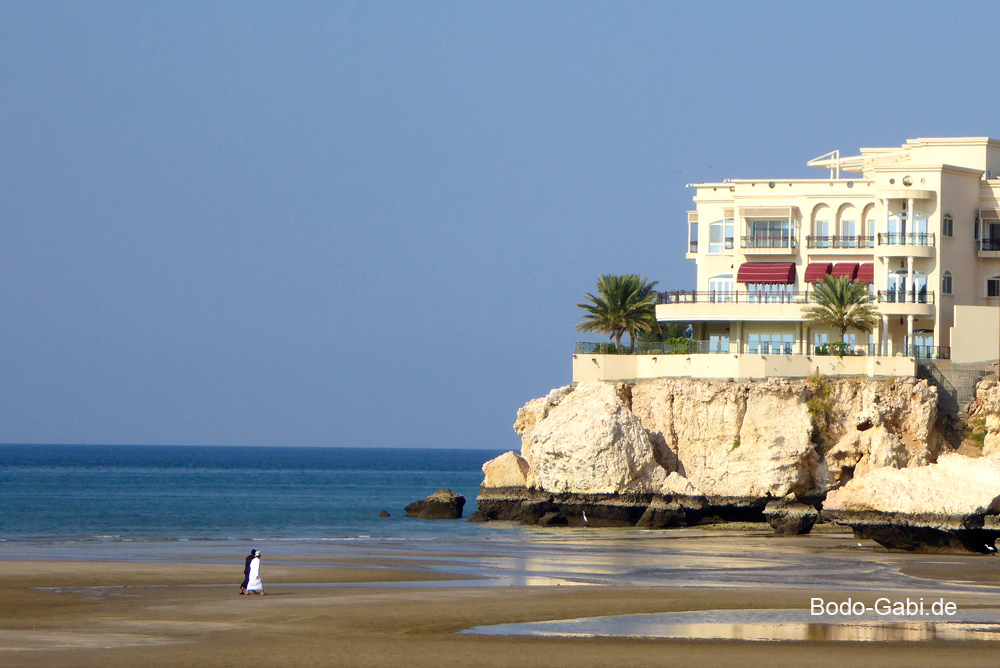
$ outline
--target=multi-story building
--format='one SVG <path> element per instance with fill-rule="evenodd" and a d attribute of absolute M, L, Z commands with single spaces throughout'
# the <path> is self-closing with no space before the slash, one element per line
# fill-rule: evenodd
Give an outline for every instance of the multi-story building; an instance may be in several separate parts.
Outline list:
<path fill-rule="evenodd" d="M 959 363 L 1000 358 L 1000 141 L 987 138 L 933 138 L 909 140 L 902 147 L 862 149 L 859 156 L 841 157 L 838 150 L 806 163 L 830 171 L 828 179 L 728 179 L 723 182 L 692 184 L 696 209 L 687 213 L 688 258 L 697 263 L 696 290 L 660 292 L 656 313 L 659 322 L 692 324 L 695 342 L 686 356 L 660 354 L 632 355 L 632 361 L 593 353 L 593 344 L 582 344 L 574 357 L 574 379 L 648 378 L 661 376 L 750 377 L 815 373 L 866 373 L 870 375 L 913 375 L 919 358 L 950 358 Z M 810 302 L 814 284 L 828 274 L 850 277 L 867 284 L 882 318 L 873 332 L 849 331 L 845 338 L 855 356 L 838 361 L 815 353 L 824 344 L 840 340 L 838 331 L 808 323 L 801 312 Z"/>
<path fill-rule="evenodd" d="M 692 185 L 696 210 L 688 212 L 688 257 L 697 263 L 696 291 L 664 293 L 657 308 L 657 320 L 693 323 L 695 339 L 705 342 L 707 352 L 810 354 L 816 347 L 839 339 L 839 332 L 806 323 L 801 315 L 814 283 L 829 273 L 868 283 L 882 320 L 872 333 L 848 332 L 847 341 L 855 352 L 884 356 L 949 357 L 958 343 L 976 348 L 978 339 L 991 334 L 995 339 L 982 342 L 987 358 L 996 358 L 996 323 L 1000 322 L 1000 141 L 987 138 L 936 138 L 910 140 L 900 148 L 870 148 L 851 158 L 830 153 L 807 164 L 831 170 L 829 179 L 737 179 Z M 955 351 L 960 358 L 979 358 L 978 349 Z M 969 328 L 982 319 L 988 328 L 977 333 Z"/>

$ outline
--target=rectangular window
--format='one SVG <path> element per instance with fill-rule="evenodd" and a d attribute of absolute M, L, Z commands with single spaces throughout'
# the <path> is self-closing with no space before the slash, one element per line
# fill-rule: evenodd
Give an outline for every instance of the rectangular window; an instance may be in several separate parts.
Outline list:
<path fill-rule="evenodd" d="M 709 353 L 730 353 L 729 344 L 729 335 L 710 335 L 709 340 Z"/>
<path fill-rule="evenodd" d="M 792 334 L 748 334 L 748 351 L 752 354 L 756 353 L 763 354 L 782 354 L 791 355 L 794 341 Z"/>
<path fill-rule="evenodd" d="M 813 346 L 817 347 L 828 344 L 828 334 L 820 332 L 813 332 Z"/>
<path fill-rule="evenodd" d="M 830 222 L 825 220 L 817 220 L 815 223 L 815 234 L 814 247 L 819 248 L 830 248 Z"/>
<path fill-rule="evenodd" d="M 698 223 L 689 223 L 689 253 L 697 253 L 698 247 Z"/>
<path fill-rule="evenodd" d="M 790 219 L 783 220 L 748 220 L 747 225 L 747 233 L 748 237 L 746 247 L 753 248 L 787 248 L 793 245 L 792 239 L 793 229 Z"/>
<path fill-rule="evenodd" d="M 721 254 L 723 247 L 723 235 L 724 233 L 723 224 L 718 222 L 710 225 L 709 254 Z"/>
<path fill-rule="evenodd" d="M 724 241 L 726 249 L 733 249 L 734 245 L 733 243 L 734 239 L 734 219 L 725 219 L 725 241 Z"/>
<path fill-rule="evenodd" d="M 841 243 L 840 247 L 845 248 L 854 248 L 858 247 L 857 238 L 857 225 L 856 221 L 850 220 L 841 221 Z"/>
<path fill-rule="evenodd" d="M 987 297 L 1000 297 L 1000 277 L 994 277 L 987 280 Z"/>

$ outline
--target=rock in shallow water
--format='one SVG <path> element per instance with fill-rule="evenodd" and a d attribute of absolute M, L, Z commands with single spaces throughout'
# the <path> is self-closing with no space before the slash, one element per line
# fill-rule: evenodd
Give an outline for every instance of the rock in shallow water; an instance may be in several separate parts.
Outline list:
<path fill-rule="evenodd" d="M 448 489 L 443 489 L 436 492 L 425 499 L 413 502 L 405 507 L 406 516 L 424 519 L 457 519 L 462 517 L 463 510 L 465 503 L 465 497 L 457 494 Z"/>
<path fill-rule="evenodd" d="M 819 513 L 813 506 L 799 502 L 794 495 L 789 495 L 783 498 L 767 503 L 763 512 L 766 520 L 773 529 L 775 535 L 801 535 L 808 534 L 819 517 Z"/>

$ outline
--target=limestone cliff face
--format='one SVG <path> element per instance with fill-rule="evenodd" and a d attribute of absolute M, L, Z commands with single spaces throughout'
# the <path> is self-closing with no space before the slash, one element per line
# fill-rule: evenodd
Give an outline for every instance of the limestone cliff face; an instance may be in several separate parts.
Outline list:
<path fill-rule="evenodd" d="M 970 421 L 981 421 L 982 426 L 985 430 L 985 437 L 983 441 L 983 456 L 995 458 L 1000 456 L 1000 383 L 996 380 L 981 382 L 977 388 L 976 399 L 970 411 Z"/>
<path fill-rule="evenodd" d="M 528 471 L 510 457 L 486 476 L 485 488 L 504 471 L 504 479 L 524 479 L 527 488 L 553 493 L 618 494 L 631 492 L 678 495 L 680 491 L 714 497 L 770 498 L 820 496 L 871 469 L 923 466 L 936 460 L 940 445 L 935 429 L 937 390 L 918 380 L 770 380 L 758 382 L 721 382 L 686 379 L 660 379 L 633 385 L 595 381 L 551 391 L 549 396 L 531 401 L 520 410 L 514 428 L 522 440 L 521 456 Z"/>
<path fill-rule="evenodd" d="M 625 386 L 601 382 L 583 383 L 575 389 L 561 388 L 552 392 L 545 398 L 532 401 L 519 411 L 514 429 L 522 438 L 521 455 L 528 465 L 527 486 L 551 492 L 571 492 L 583 494 L 617 494 L 631 492 L 658 492 L 665 482 L 668 472 L 656 463 L 648 434 L 637 417 L 626 404 Z"/>

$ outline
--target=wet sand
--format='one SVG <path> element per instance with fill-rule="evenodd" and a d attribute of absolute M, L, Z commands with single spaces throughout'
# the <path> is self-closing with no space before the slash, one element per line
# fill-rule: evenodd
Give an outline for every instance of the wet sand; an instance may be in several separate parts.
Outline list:
<path fill-rule="evenodd" d="M 233 566 L 191 562 L 163 564 L 84 561 L 0 561 L 0 666 L 317 666 L 679 666 L 997 666 L 1000 643 L 966 642 L 889 643 L 764 642 L 473 636 L 457 633 L 472 626 L 621 614 L 723 609 L 808 608 L 810 595 L 843 601 L 849 595 L 872 603 L 880 594 L 877 586 L 854 590 L 792 587 L 583 585 L 577 586 L 485 586 L 478 579 L 441 586 L 433 580 L 450 577 L 439 565 L 448 562 L 449 552 L 424 553 L 426 563 L 406 552 L 394 557 L 383 552 L 370 554 L 370 565 L 362 554 L 324 558 L 289 555 L 264 562 L 263 572 L 270 596 L 238 596 Z M 848 541 L 806 537 L 760 543 L 794 555 L 804 551 L 819 561 L 828 554 L 896 570 L 902 580 L 944 591 L 961 607 L 996 606 L 998 560 L 987 557 L 895 554 L 871 551 L 857 557 L 847 549 Z M 746 540 L 732 537 L 722 539 L 734 554 L 746 547 Z M 329 583 L 302 587 L 295 583 Z"/>

